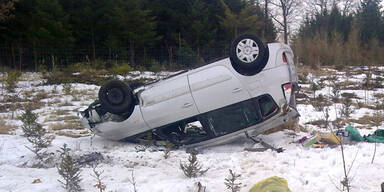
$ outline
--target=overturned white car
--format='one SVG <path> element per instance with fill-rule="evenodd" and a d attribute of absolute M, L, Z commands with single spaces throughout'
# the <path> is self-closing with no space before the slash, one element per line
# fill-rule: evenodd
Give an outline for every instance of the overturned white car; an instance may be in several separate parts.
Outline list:
<path fill-rule="evenodd" d="M 297 75 L 293 60 L 293 53 L 289 46 L 281 43 L 271 43 L 266 46 L 255 36 L 246 34 L 240 36 L 233 41 L 230 52 L 230 57 L 195 69 L 183 72 L 155 83 L 149 84 L 133 91 L 127 84 L 117 80 L 110 81 L 99 89 L 99 99 L 90 105 L 86 110 L 81 112 L 84 125 L 98 135 L 109 139 L 136 142 L 143 140 L 168 141 L 178 146 L 184 145 L 189 146 L 217 144 L 233 139 L 242 134 L 246 131 L 252 135 L 256 135 L 282 124 L 291 119 L 299 116 L 296 109 L 295 93 L 298 89 L 297 82 Z"/>

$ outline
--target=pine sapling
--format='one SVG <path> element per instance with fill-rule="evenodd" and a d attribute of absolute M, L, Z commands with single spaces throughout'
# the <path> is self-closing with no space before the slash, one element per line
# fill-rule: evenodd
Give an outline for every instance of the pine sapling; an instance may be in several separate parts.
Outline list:
<path fill-rule="evenodd" d="M 343 108 L 342 106 L 342 111 L 341 111 L 343 115 L 347 118 L 349 118 L 351 113 L 353 112 L 352 107 L 352 102 L 351 98 L 347 97 L 342 100 Z"/>
<path fill-rule="evenodd" d="M 185 175 L 189 178 L 196 177 L 199 175 L 203 175 L 204 173 L 208 171 L 208 169 L 202 169 L 202 166 L 198 164 L 197 157 L 196 153 L 191 153 L 188 159 L 189 163 L 184 163 L 180 162 L 180 167 Z"/>
<path fill-rule="evenodd" d="M 40 163 L 44 163 L 48 160 L 49 156 L 46 151 L 44 151 L 51 143 L 53 138 L 51 137 L 46 136 L 46 131 L 42 126 L 42 125 L 37 122 L 38 115 L 32 112 L 32 110 L 28 108 L 21 116 L 21 118 L 20 118 L 23 123 L 22 128 L 24 135 L 25 136 L 26 136 L 28 141 L 32 144 L 32 148 L 26 147 L 33 152 L 40 161 Z"/>
<path fill-rule="evenodd" d="M 236 192 L 240 191 L 241 185 L 241 183 L 237 183 L 238 177 L 239 179 L 241 175 L 239 174 L 237 174 L 230 169 L 229 170 L 230 175 L 226 178 L 225 179 L 224 185 L 225 184 L 228 190 L 229 188 L 231 191 L 232 192 Z"/>
<path fill-rule="evenodd" d="M 131 184 L 133 188 L 133 192 L 138 192 L 136 184 L 136 180 L 134 174 L 134 170 L 131 170 L 131 178 L 129 179 L 128 180 L 130 184 Z"/>
<path fill-rule="evenodd" d="M 174 146 L 172 143 L 168 142 L 167 142 L 165 146 L 163 157 L 166 159 L 168 159 L 170 155 L 170 152 Z"/>
<path fill-rule="evenodd" d="M 316 96 L 316 91 L 320 90 L 320 88 L 318 84 L 314 81 L 312 83 L 311 81 L 311 86 L 310 87 L 313 92 L 313 97 L 315 100 Z"/>
<path fill-rule="evenodd" d="M 103 170 L 99 171 L 97 169 L 98 164 L 94 164 L 92 168 L 93 172 L 93 176 L 91 173 L 91 176 L 95 179 L 96 183 L 94 186 L 95 188 L 99 189 L 99 192 L 104 192 L 106 190 L 106 186 L 104 182 L 103 181 L 104 177 L 101 175 L 105 172 Z"/>
<path fill-rule="evenodd" d="M 57 166 L 58 172 L 63 178 L 63 181 L 59 180 L 58 181 L 62 184 L 63 188 L 67 190 L 69 192 L 78 192 L 83 191 L 83 190 L 80 185 L 81 180 L 80 175 L 81 171 L 80 166 L 75 159 L 71 156 L 70 151 L 70 150 L 65 143 L 59 152 L 60 156 L 60 161 Z"/>

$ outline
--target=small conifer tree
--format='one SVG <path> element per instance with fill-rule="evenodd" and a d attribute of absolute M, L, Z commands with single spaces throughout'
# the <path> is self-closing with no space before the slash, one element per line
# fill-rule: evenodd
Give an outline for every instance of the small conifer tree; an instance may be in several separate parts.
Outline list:
<path fill-rule="evenodd" d="M 185 175 L 189 178 L 196 177 L 199 175 L 203 175 L 204 173 L 208 171 L 208 169 L 202 169 L 202 166 L 198 164 L 197 157 L 196 153 L 191 153 L 188 159 L 189 163 L 184 163 L 184 164 L 180 162 L 180 167 Z"/>
<path fill-rule="evenodd" d="M 62 148 L 59 149 L 62 149 L 58 151 L 60 155 L 60 161 L 57 166 L 58 172 L 63 178 L 63 181 L 59 180 L 58 180 L 68 192 L 76 192 L 83 191 L 83 190 L 80 185 L 81 180 L 80 175 L 81 171 L 80 166 L 76 161 L 71 155 L 69 151 L 71 151 L 70 150 L 65 143 Z"/>
<path fill-rule="evenodd" d="M 230 169 L 229 170 L 230 175 L 226 178 L 225 179 L 224 185 L 225 184 L 228 190 L 229 188 L 231 191 L 232 192 L 236 192 L 240 191 L 240 189 L 241 183 L 238 183 L 236 182 L 238 178 L 240 178 L 241 175 L 239 174 L 237 174 Z"/>
<path fill-rule="evenodd" d="M 43 151 L 50 145 L 52 141 L 52 137 L 50 137 L 46 136 L 46 131 L 42 126 L 42 125 L 37 122 L 38 115 L 32 112 L 31 108 L 27 108 L 25 112 L 25 113 L 22 114 L 20 119 L 23 123 L 22 128 L 24 135 L 25 136 L 26 136 L 28 141 L 32 144 L 32 148 L 27 147 L 28 149 L 32 151 L 41 162 L 42 163 L 47 160 L 48 155 L 46 151 Z"/>
<path fill-rule="evenodd" d="M 90 175 L 95 179 L 96 183 L 95 185 L 94 183 L 94 187 L 100 190 L 98 191 L 100 192 L 104 192 L 106 190 L 106 186 L 104 182 L 103 181 L 104 177 L 101 175 L 105 172 L 102 170 L 97 170 L 97 168 L 98 164 L 94 164 L 96 165 L 93 165 L 92 169 L 93 171 L 93 175 Z"/>

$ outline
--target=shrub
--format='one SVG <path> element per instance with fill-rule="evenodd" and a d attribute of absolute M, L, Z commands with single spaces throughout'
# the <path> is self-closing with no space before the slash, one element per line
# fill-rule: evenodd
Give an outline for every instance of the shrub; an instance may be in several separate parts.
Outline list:
<path fill-rule="evenodd" d="M 10 92 L 14 92 L 14 90 L 16 87 L 16 85 L 20 76 L 20 72 L 16 71 L 11 71 L 13 72 L 9 72 L 5 80 L 6 86 L 6 90 Z"/>
<path fill-rule="evenodd" d="M 226 178 L 225 179 L 224 185 L 225 184 L 228 190 L 229 188 L 231 191 L 232 192 L 236 192 L 240 191 L 240 189 L 241 183 L 238 183 L 236 182 L 238 178 L 240 178 L 241 175 L 239 174 L 237 174 L 230 169 L 229 170 L 230 175 Z"/>
<path fill-rule="evenodd" d="M 149 68 L 150 71 L 155 72 L 159 72 L 163 70 L 163 66 L 158 62 L 156 61 L 152 61 L 151 66 Z"/>
<path fill-rule="evenodd" d="M 53 139 L 54 138 L 46 136 L 46 131 L 37 121 L 38 116 L 34 113 L 28 108 L 21 116 L 20 118 L 23 123 L 22 128 L 24 135 L 25 136 L 26 136 L 28 141 L 32 144 L 32 148 L 26 147 L 33 152 L 40 161 L 41 165 L 45 164 L 49 160 L 49 156 L 46 151 L 44 151 L 51 143 Z"/>
<path fill-rule="evenodd" d="M 180 162 L 180 167 L 185 175 L 189 178 L 196 177 L 199 175 L 203 175 L 204 173 L 208 171 L 208 169 L 202 169 L 202 166 L 198 164 L 197 157 L 196 153 L 191 153 L 188 159 L 189 163 L 184 163 Z"/>
<path fill-rule="evenodd" d="M 65 189 L 69 192 L 76 192 L 83 191 L 83 190 L 80 185 L 81 180 L 80 175 L 81 171 L 80 166 L 72 156 L 71 157 L 70 150 L 72 149 L 67 148 L 67 144 L 64 144 L 62 148 L 59 149 L 62 149 L 58 151 L 60 155 L 60 161 L 57 166 L 58 172 L 63 178 L 63 181 L 59 180 L 58 181 L 62 184 L 64 189 Z"/>
<path fill-rule="evenodd" d="M 343 99 L 342 98 L 342 103 L 343 105 L 341 113 L 347 118 L 349 118 L 351 113 L 353 112 L 352 107 L 352 102 L 351 98 L 347 97 Z"/>
<path fill-rule="evenodd" d="M 310 87 L 313 92 L 313 98 L 316 98 L 316 91 L 320 90 L 320 89 L 319 85 L 315 82 L 314 81 L 312 82 L 311 83 Z"/>
<path fill-rule="evenodd" d="M 63 86 L 63 90 L 66 95 L 70 95 L 71 94 L 72 86 L 70 83 L 64 83 Z"/>
<path fill-rule="evenodd" d="M 117 75 L 125 75 L 129 73 L 131 70 L 132 72 L 132 67 L 128 64 L 130 63 L 124 63 L 120 65 L 117 65 L 113 66 L 111 70 L 110 70 L 112 74 Z"/>

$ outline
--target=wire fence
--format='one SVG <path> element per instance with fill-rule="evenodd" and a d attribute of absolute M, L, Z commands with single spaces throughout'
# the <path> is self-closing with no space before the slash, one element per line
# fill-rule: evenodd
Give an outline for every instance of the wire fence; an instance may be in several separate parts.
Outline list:
<path fill-rule="evenodd" d="M 0 47 L 0 64 L 4 66 L 13 67 L 22 70 L 28 69 L 31 70 L 39 70 L 40 67 L 51 69 L 57 67 L 65 67 L 71 64 L 76 63 L 97 61 L 106 62 L 113 64 L 129 63 L 131 66 L 136 67 L 140 66 L 148 68 L 154 65 L 161 65 L 170 68 L 174 68 L 191 67 L 204 64 L 213 60 L 228 56 L 229 49 L 225 47 L 219 48 L 197 50 L 193 50 L 189 48 L 177 47 L 164 48 L 138 49 L 133 50 L 128 47 L 112 48 L 91 48 L 47 47 Z"/>

